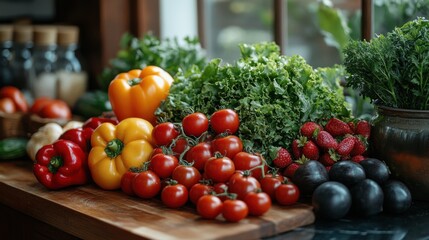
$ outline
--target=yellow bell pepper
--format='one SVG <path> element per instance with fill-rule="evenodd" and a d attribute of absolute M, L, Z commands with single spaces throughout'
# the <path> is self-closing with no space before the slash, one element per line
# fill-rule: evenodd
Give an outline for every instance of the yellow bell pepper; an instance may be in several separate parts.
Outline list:
<path fill-rule="evenodd" d="M 112 109 L 118 119 L 121 120 L 131 117 L 136 117 L 145 119 L 155 125 L 156 119 L 154 113 L 161 103 L 168 95 L 173 79 L 169 73 L 156 66 L 147 66 L 141 70 L 139 69 L 134 69 L 127 72 L 118 74 L 111 82 L 108 89 L 108 94 Z"/>
<path fill-rule="evenodd" d="M 112 190 L 119 189 L 122 175 L 132 167 L 140 167 L 144 162 L 148 161 L 153 150 L 154 144 L 152 138 L 153 125 L 149 122 L 140 118 L 128 118 L 121 121 L 116 125 L 107 122 L 102 124 L 96 128 L 91 137 L 91 143 L 92 147 L 88 157 L 88 163 L 91 174 L 94 181 L 98 186 L 106 190 Z"/>

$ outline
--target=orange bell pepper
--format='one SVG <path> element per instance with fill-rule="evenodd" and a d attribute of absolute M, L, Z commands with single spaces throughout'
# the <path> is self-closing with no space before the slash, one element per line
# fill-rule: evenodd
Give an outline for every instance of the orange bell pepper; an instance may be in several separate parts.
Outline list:
<path fill-rule="evenodd" d="M 156 66 L 147 66 L 141 70 L 139 69 L 135 69 L 117 75 L 111 82 L 108 89 L 108 94 L 112 109 L 119 121 L 132 117 L 142 118 L 154 124 L 157 122 L 154 113 L 161 103 L 168 95 L 173 79 L 169 73 Z"/>

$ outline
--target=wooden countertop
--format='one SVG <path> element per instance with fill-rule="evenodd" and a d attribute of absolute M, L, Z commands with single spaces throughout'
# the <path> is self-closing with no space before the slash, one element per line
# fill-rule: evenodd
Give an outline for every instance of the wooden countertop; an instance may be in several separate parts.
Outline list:
<path fill-rule="evenodd" d="M 74 236 L 84 239 L 188 239 L 255 239 L 271 236 L 313 223 L 315 219 L 311 206 L 300 204 L 288 207 L 275 205 L 262 217 L 248 217 L 238 223 L 230 223 L 220 220 L 202 220 L 191 205 L 176 209 L 169 209 L 162 204 L 159 199 L 144 200 L 136 197 L 130 197 L 119 191 L 109 191 L 103 190 L 92 184 L 55 191 L 48 190 L 37 181 L 32 172 L 32 164 L 30 160 L 18 161 L 0 162 L 0 203 L 17 210 Z"/>

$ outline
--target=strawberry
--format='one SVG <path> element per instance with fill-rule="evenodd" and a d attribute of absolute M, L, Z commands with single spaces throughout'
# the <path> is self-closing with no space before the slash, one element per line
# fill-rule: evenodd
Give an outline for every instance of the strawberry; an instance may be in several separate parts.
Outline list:
<path fill-rule="evenodd" d="M 354 134 L 356 127 L 355 122 L 353 121 L 351 121 L 347 123 Z"/>
<path fill-rule="evenodd" d="M 356 138 L 353 136 L 350 135 L 345 138 L 338 144 L 338 148 L 336 149 L 337 153 L 343 157 L 345 157 L 349 155 L 353 149 L 355 144 Z"/>
<path fill-rule="evenodd" d="M 300 140 L 301 142 L 300 138 L 298 139 L 294 139 L 292 142 L 291 149 L 292 147 L 292 153 L 293 155 L 296 159 L 301 157 L 302 153 L 302 147 L 299 145 L 301 145 Z M 306 137 L 301 137 L 304 138 L 306 139 Z"/>
<path fill-rule="evenodd" d="M 322 130 L 317 135 L 316 142 L 319 147 L 326 149 L 332 148 L 335 149 L 338 147 L 338 143 L 335 139 L 329 132 Z"/>
<path fill-rule="evenodd" d="M 345 134 L 353 134 L 353 132 L 349 125 L 345 122 L 337 118 L 334 117 L 330 119 L 325 126 L 324 130 L 328 132 L 334 137 L 347 135 Z"/>
<path fill-rule="evenodd" d="M 332 149 L 331 149 L 327 152 L 323 153 L 321 157 L 319 158 L 319 162 L 320 162 L 325 166 L 331 166 L 336 163 L 339 159 L 339 157 L 337 153 Z"/>
<path fill-rule="evenodd" d="M 310 121 L 309 121 L 307 122 L 306 122 L 301 126 L 300 131 L 301 135 L 302 135 L 308 138 L 308 139 L 312 139 L 316 130 L 320 131 L 323 130 L 322 126 L 314 122 Z"/>
<path fill-rule="evenodd" d="M 301 166 L 301 164 L 294 162 L 292 163 L 284 169 L 283 174 L 285 176 L 289 178 L 290 179 L 292 179 L 294 174 L 295 174 L 296 170 Z"/>
<path fill-rule="evenodd" d="M 307 158 L 313 160 L 318 160 L 319 156 L 319 149 L 315 143 L 311 140 L 308 140 L 304 145 L 302 148 L 302 154 Z"/>
<path fill-rule="evenodd" d="M 356 155 L 352 157 L 351 160 L 357 163 L 358 163 L 363 160 L 365 159 L 365 157 L 361 155 Z"/>
<path fill-rule="evenodd" d="M 365 155 L 367 150 L 367 140 L 366 138 L 359 135 L 356 135 L 355 140 L 355 144 L 352 151 L 351 150 L 350 154 L 352 157 L 358 155 Z"/>
<path fill-rule="evenodd" d="M 284 168 L 291 164 L 293 160 L 292 161 L 292 157 L 289 152 L 285 148 L 281 147 L 273 147 L 271 148 L 270 149 L 270 157 L 273 159 L 273 163 L 275 167 L 280 168 Z"/>
<path fill-rule="evenodd" d="M 355 134 L 358 134 L 364 136 L 365 138 L 369 138 L 371 130 L 371 126 L 369 122 L 365 120 L 360 120 L 356 123 L 356 127 Z"/>

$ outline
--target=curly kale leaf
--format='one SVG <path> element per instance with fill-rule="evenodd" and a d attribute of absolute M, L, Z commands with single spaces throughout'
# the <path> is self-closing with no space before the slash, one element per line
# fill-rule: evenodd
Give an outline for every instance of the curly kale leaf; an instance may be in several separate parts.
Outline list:
<path fill-rule="evenodd" d="M 279 47 L 273 43 L 260 43 L 251 45 L 241 44 L 240 48 L 242 57 L 233 64 L 222 63 L 221 59 L 213 59 L 202 69 L 195 67 L 186 72 L 178 73 L 167 98 L 156 112 L 157 116 L 162 120 L 177 122 L 192 111 L 197 111 L 209 115 L 222 108 L 232 108 L 240 115 L 240 127 L 238 135 L 244 142 L 245 147 L 257 152 L 266 153 L 270 146 L 278 146 L 289 147 L 292 141 L 297 135 L 301 124 L 306 121 L 316 121 L 322 123 L 331 117 L 350 117 L 350 112 L 347 107 L 342 92 L 331 88 L 322 77 L 322 71 L 316 71 L 299 56 L 285 56 L 280 54 Z"/>

